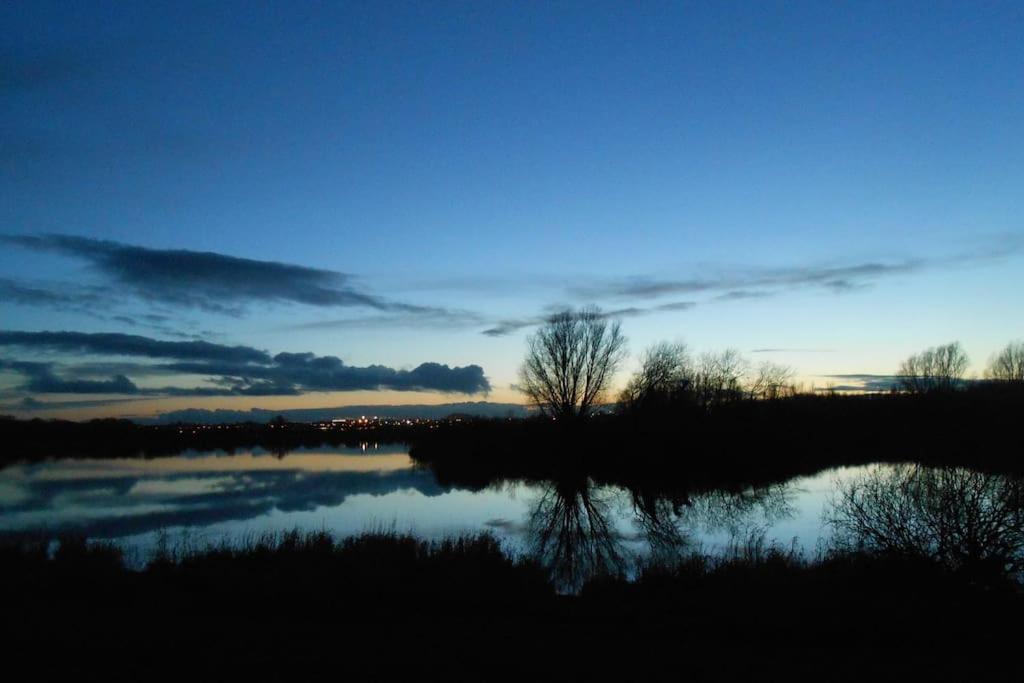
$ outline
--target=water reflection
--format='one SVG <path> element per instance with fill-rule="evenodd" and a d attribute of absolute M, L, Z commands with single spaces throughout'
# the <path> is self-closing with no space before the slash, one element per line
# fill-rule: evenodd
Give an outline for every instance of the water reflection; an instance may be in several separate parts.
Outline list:
<path fill-rule="evenodd" d="M 770 525 L 793 515 L 792 486 L 782 484 L 731 491 L 712 491 L 694 494 L 681 491 L 675 495 L 597 486 L 589 479 L 574 479 L 546 483 L 530 512 L 528 530 L 530 550 L 548 571 L 555 586 L 566 592 L 576 592 L 589 580 L 603 576 L 616 577 L 631 574 L 639 560 L 673 561 L 689 552 L 699 552 L 699 540 L 713 534 L 725 534 L 732 543 L 764 532 Z M 622 522 L 630 522 L 635 531 L 632 535 L 623 530 Z"/>
<path fill-rule="evenodd" d="M 530 513 L 528 529 L 532 554 L 547 568 L 555 585 L 565 590 L 578 590 L 586 580 L 599 576 L 623 574 L 626 568 L 621 537 L 612 522 L 613 491 L 598 489 L 589 479 L 547 483 Z"/>
<path fill-rule="evenodd" d="M 341 536 L 384 527 L 433 539 L 485 530 L 495 534 L 511 553 L 533 553 L 561 589 L 572 592 L 596 576 L 631 576 L 641 562 L 673 562 L 695 553 L 716 557 L 742 548 L 750 540 L 788 547 L 797 538 L 795 550 L 811 550 L 823 542 L 840 548 L 925 557 L 957 570 L 1024 574 L 1024 485 L 1021 480 L 964 469 L 934 469 L 903 464 L 834 470 L 784 483 L 743 488 L 700 490 L 657 482 L 657 490 L 599 485 L 584 476 L 544 482 L 516 480 L 470 489 L 440 483 L 433 471 L 416 466 L 401 446 L 363 453 L 357 449 L 290 453 L 282 459 L 267 453 L 180 456 L 154 459 L 56 460 L 11 466 L 0 470 L 0 530 L 71 531 L 138 547 L 142 557 L 160 531 L 218 542 L 253 533 L 324 529 Z"/>
<path fill-rule="evenodd" d="M 842 548 L 926 558 L 956 570 L 978 575 L 1005 572 L 1020 579 L 1024 565 L 1024 481 L 1018 478 L 985 473 L 962 468 L 929 468 L 914 464 L 874 468 L 860 476 L 838 483 L 829 519 L 836 531 L 834 543 Z"/>
<path fill-rule="evenodd" d="M 447 492 L 428 471 L 415 468 L 405 452 L 369 456 L 322 452 L 290 455 L 282 459 L 271 455 L 183 456 L 142 460 L 69 460 L 21 465 L 5 469 L 0 477 L 0 528 L 72 531 L 93 538 L 114 538 L 174 527 L 203 527 L 224 521 L 253 519 L 273 511 L 289 513 L 339 506 L 351 496 L 362 494 L 377 496 L 410 489 L 424 496 L 436 496 Z"/>

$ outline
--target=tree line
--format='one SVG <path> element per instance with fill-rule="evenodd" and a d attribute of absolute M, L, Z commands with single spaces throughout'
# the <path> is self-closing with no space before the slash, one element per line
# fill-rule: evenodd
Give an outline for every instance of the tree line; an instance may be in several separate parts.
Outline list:
<path fill-rule="evenodd" d="M 520 370 L 520 387 L 533 405 L 550 418 L 566 420 L 586 417 L 609 398 L 613 378 L 627 356 L 626 339 L 618 322 L 595 306 L 555 313 L 528 338 L 526 356 Z M 683 402 L 702 408 L 743 400 L 773 400 L 798 394 L 793 367 L 768 361 L 753 366 L 735 349 L 693 355 L 684 343 L 657 342 L 642 353 L 639 366 L 616 399 L 619 410 L 628 412 Z M 900 364 L 894 377 L 893 390 L 917 394 L 955 390 L 965 385 L 970 360 L 958 341 L 915 353 Z M 1010 343 L 990 359 L 984 378 L 994 382 L 1024 382 L 1024 340 Z"/>

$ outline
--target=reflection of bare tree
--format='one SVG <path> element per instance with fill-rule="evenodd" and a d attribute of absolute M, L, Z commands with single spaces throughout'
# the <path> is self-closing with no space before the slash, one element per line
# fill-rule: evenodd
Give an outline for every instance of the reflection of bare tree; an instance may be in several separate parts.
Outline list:
<path fill-rule="evenodd" d="M 563 590 L 575 591 L 594 576 L 621 575 L 629 569 L 629 558 L 623 546 L 625 539 L 614 525 L 613 503 L 622 501 L 623 492 L 596 487 L 590 480 L 552 482 L 547 484 L 530 514 L 529 533 L 534 556 L 547 568 L 556 584 Z M 692 534 L 702 531 L 707 533 L 726 532 L 735 537 L 760 529 L 792 514 L 788 486 L 776 485 L 735 492 L 714 491 L 691 496 L 681 492 L 675 498 L 635 489 L 628 492 L 629 505 L 622 512 L 631 516 L 640 540 L 644 541 L 655 561 L 673 561 L 692 548 Z"/>
<path fill-rule="evenodd" d="M 531 512 L 529 530 L 534 554 L 551 573 L 553 581 L 561 590 L 576 591 L 591 577 L 606 575 L 621 575 L 625 570 L 625 560 L 620 544 L 621 540 L 611 523 L 610 494 L 599 489 L 589 479 L 584 481 L 565 481 L 549 483 Z"/>
<path fill-rule="evenodd" d="M 679 523 L 681 508 L 690 503 L 690 498 L 684 497 L 672 499 L 650 494 L 637 490 L 630 490 L 630 496 L 635 524 L 648 544 L 653 558 L 665 560 L 671 558 L 690 545 L 690 538 Z"/>
<path fill-rule="evenodd" d="M 1024 482 L 1018 479 L 959 468 L 928 468 L 913 464 L 876 470 L 839 486 L 828 520 L 837 531 L 839 543 L 872 551 L 930 558 L 952 568 L 978 572 L 993 570 L 1019 575 L 1024 569 Z"/>
<path fill-rule="evenodd" d="M 736 491 L 714 490 L 694 495 L 684 495 L 671 498 L 647 495 L 637 491 L 631 491 L 635 522 L 649 546 L 654 559 L 665 560 L 691 549 L 693 537 L 700 533 L 726 533 L 733 542 L 761 535 L 773 524 L 793 515 L 793 507 L 790 501 L 792 490 L 787 484 L 777 484 Z"/>
<path fill-rule="evenodd" d="M 695 496 L 689 506 L 683 509 L 681 521 L 691 528 L 700 529 L 707 533 L 726 533 L 733 537 L 745 535 L 754 530 L 762 530 L 795 514 L 791 501 L 792 489 L 788 484 L 774 484 L 736 491 L 714 490 Z"/>

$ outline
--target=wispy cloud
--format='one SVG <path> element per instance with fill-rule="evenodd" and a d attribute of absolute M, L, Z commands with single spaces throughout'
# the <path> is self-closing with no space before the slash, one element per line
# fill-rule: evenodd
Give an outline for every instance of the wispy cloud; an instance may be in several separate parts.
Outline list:
<path fill-rule="evenodd" d="M 154 249 L 115 242 L 60 234 L 40 235 L 3 235 L 0 241 L 29 249 L 56 253 L 85 261 L 107 280 L 116 293 L 124 292 L 147 301 L 238 316 L 252 303 L 292 303 L 324 308 L 360 307 L 393 313 L 423 314 L 441 309 L 390 300 L 371 293 L 358 286 L 353 276 L 343 273 L 278 262 L 247 259 L 217 253 L 177 249 Z M 35 294 L 35 304 L 49 303 L 42 292 Z M 34 293 L 26 293 L 23 298 L 27 303 Z"/>
<path fill-rule="evenodd" d="M 834 349 L 812 348 L 777 347 L 776 347 L 774 348 L 760 348 L 752 349 L 750 353 L 832 353 L 836 351 Z"/>
<path fill-rule="evenodd" d="M 713 300 L 721 302 L 737 301 L 768 298 L 774 296 L 774 292 L 763 290 L 732 290 L 716 296 Z"/>
<path fill-rule="evenodd" d="M 491 327 L 482 331 L 484 335 L 494 337 L 506 336 L 520 330 L 540 325 L 548 321 L 553 314 L 571 308 L 567 306 L 549 306 L 544 314 L 531 317 L 501 320 Z M 696 302 L 686 301 L 679 301 L 648 307 L 625 307 L 601 312 L 604 318 L 615 319 L 639 317 L 660 312 L 672 312 L 690 310 L 696 306 Z"/>
<path fill-rule="evenodd" d="M 21 411 L 38 411 L 101 407 L 111 405 L 115 405 L 142 400 L 137 397 L 109 399 L 91 399 L 64 401 L 40 401 L 31 397 L 25 397 L 15 404 L 3 405 L 2 410 L 15 409 Z"/>
<path fill-rule="evenodd" d="M 94 287 L 77 285 L 73 287 L 69 285 L 62 288 L 44 284 L 19 282 L 8 278 L 0 278 L 0 300 L 10 303 L 31 306 L 43 306 L 61 310 L 74 310 L 88 313 L 88 306 L 94 306 L 109 299 L 111 292 L 103 287 Z"/>
<path fill-rule="evenodd" d="M 479 326 L 485 322 L 484 316 L 471 311 L 437 308 L 405 313 L 350 317 L 315 321 L 291 325 L 284 329 L 293 330 L 379 329 L 384 328 L 433 328 L 449 330 Z"/>
<path fill-rule="evenodd" d="M 711 274 L 688 278 L 659 278 L 640 275 L 634 277 L 592 280 L 569 288 L 570 295 L 586 300 L 617 299 L 648 299 L 681 294 L 707 294 L 720 301 L 767 297 L 788 289 L 801 288 L 815 288 L 841 293 L 869 287 L 883 279 L 933 270 L 951 269 L 995 262 L 1021 252 L 1024 242 L 1021 235 L 1003 235 L 985 241 L 977 247 L 947 256 L 926 258 L 922 257 L 813 265 L 800 265 L 772 268 L 752 267 L 710 268 Z"/>
<path fill-rule="evenodd" d="M 924 272 L 990 264 L 1020 253 L 1024 248 L 1024 235 L 1009 234 L 978 240 L 975 248 L 943 257 L 911 258 L 769 268 L 760 267 L 704 268 L 707 274 L 683 278 L 661 278 L 643 275 L 620 278 L 579 278 L 565 289 L 572 299 L 585 302 L 638 302 L 637 305 L 619 307 L 608 312 L 608 317 L 633 317 L 668 311 L 688 310 L 699 304 L 695 300 L 651 305 L 652 301 L 668 296 L 703 295 L 703 303 L 711 304 L 770 298 L 795 289 L 816 289 L 841 294 L 870 287 L 887 278 Z M 571 306 L 548 306 L 542 315 L 503 319 L 483 331 L 486 336 L 499 337 L 544 323 L 552 310 L 560 310 Z"/>
<path fill-rule="evenodd" d="M 823 377 L 830 380 L 842 380 L 841 384 L 834 384 L 824 389 L 845 392 L 888 392 L 899 385 L 900 377 L 896 375 L 888 375 L 857 373 L 841 374 L 824 375 Z"/>
<path fill-rule="evenodd" d="M 270 361 L 270 356 L 266 352 L 245 346 L 229 346 L 202 341 L 163 341 L 142 336 L 117 333 L 87 333 L 71 331 L 46 331 L 40 332 L 0 331 L 0 346 L 8 346 L 73 353 L 88 353 L 100 355 L 113 355 L 186 360 L 222 361 L 266 363 Z"/>

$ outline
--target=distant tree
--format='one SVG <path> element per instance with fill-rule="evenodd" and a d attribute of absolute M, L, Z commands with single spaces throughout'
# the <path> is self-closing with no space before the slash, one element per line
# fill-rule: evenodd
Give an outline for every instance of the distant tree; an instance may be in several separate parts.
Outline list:
<path fill-rule="evenodd" d="M 898 373 L 900 386 L 903 390 L 913 393 L 924 393 L 934 391 L 946 391 L 956 388 L 962 381 L 969 364 L 969 359 L 959 342 L 952 343 L 927 349 L 906 359 L 900 366 Z"/>
<path fill-rule="evenodd" d="M 734 348 L 717 353 L 703 353 L 699 359 L 694 375 L 694 393 L 699 403 L 706 407 L 716 404 L 739 400 L 744 396 L 743 379 L 748 367 L 747 361 Z"/>
<path fill-rule="evenodd" d="M 1016 341 L 1009 344 L 991 359 L 985 373 L 987 378 L 1000 381 L 1024 382 L 1024 341 Z"/>
<path fill-rule="evenodd" d="M 567 310 L 552 315 L 528 340 L 527 354 L 520 371 L 521 389 L 543 413 L 559 419 L 569 419 L 587 416 L 602 397 L 624 357 L 626 340 L 617 321 L 612 321 L 597 307 L 588 307 L 577 311 Z"/>
<path fill-rule="evenodd" d="M 665 402 L 680 392 L 687 391 L 692 387 L 694 367 L 686 345 L 681 343 L 661 342 L 650 346 L 643 354 L 640 367 L 630 380 L 620 395 L 620 402 L 627 407 L 637 407 L 654 402 Z"/>
<path fill-rule="evenodd" d="M 756 368 L 756 372 L 748 388 L 749 393 L 752 398 L 772 400 L 795 393 L 792 384 L 794 372 L 791 367 L 771 362 L 763 362 Z"/>

